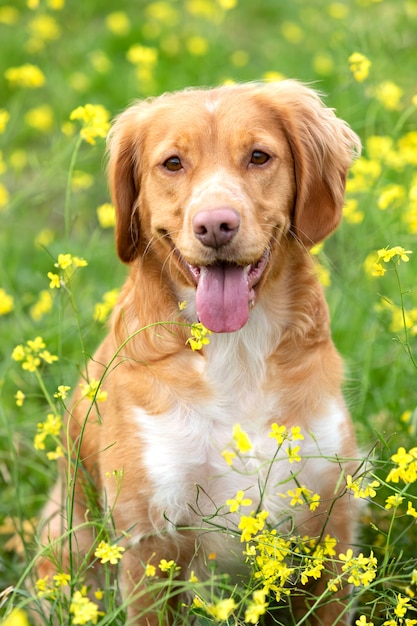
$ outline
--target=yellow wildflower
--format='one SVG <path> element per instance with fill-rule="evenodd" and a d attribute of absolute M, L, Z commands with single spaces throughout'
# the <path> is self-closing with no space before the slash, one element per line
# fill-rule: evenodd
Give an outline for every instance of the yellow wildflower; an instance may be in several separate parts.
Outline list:
<path fill-rule="evenodd" d="M 148 563 L 145 567 L 145 576 L 149 577 L 150 578 L 156 576 L 156 567 L 153 565 Z"/>
<path fill-rule="evenodd" d="M 233 598 L 226 598 L 207 608 L 209 612 L 217 621 L 226 621 L 237 607 L 237 605 Z"/>
<path fill-rule="evenodd" d="M 379 487 L 380 485 L 379 481 L 375 480 L 369 482 L 366 477 L 360 477 L 354 481 L 351 475 L 348 475 L 346 481 L 346 489 L 350 490 L 354 493 L 354 497 L 359 499 L 360 498 L 374 497 L 376 494 L 375 488 Z"/>
<path fill-rule="evenodd" d="M 223 450 L 222 453 L 222 455 L 224 459 L 229 466 L 232 466 L 234 458 L 236 458 L 236 453 L 232 451 L 228 450 Z"/>
<path fill-rule="evenodd" d="M 268 606 L 266 600 L 267 590 L 258 590 L 253 593 L 252 598 L 252 602 L 249 603 L 246 609 L 244 619 L 246 623 L 253 624 L 257 624 L 261 615 L 265 614 Z"/>
<path fill-rule="evenodd" d="M 238 511 L 241 506 L 249 506 L 252 504 L 252 500 L 248 498 L 244 498 L 244 492 L 245 491 L 241 490 L 236 493 L 236 494 L 235 498 L 226 501 L 226 505 L 230 507 L 230 512 L 234 512 Z"/>
<path fill-rule="evenodd" d="M 100 381 L 94 380 L 96 379 L 91 379 L 89 383 L 81 384 L 80 386 L 82 390 L 82 396 L 92 401 L 103 402 L 107 399 L 107 395 L 108 395 L 106 391 L 100 389 Z"/>
<path fill-rule="evenodd" d="M 408 501 L 407 506 L 408 504 L 408 506 L 406 514 L 412 516 L 413 518 L 417 518 L 417 512 L 413 505 L 411 501 Z"/>
<path fill-rule="evenodd" d="M 25 611 L 19 608 L 14 608 L 9 615 L 2 620 L 2 626 L 29 626 L 29 621 Z"/>
<path fill-rule="evenodd" d="M 73 110 L 70 115 L 70 120 L 79 120 L 84 124 L 79 134 L 83 139 L 92 145 L 94 145 L 97 137 L 105 138 L 110 128 L 110 113 L 101 105 L 86 104 L 85 106 L 80 106 Z"/>
<path fill-rule="evenodd" d="M 401 109 L 401 99 L 403 95 L 403 89 L 391 81 L 384 81 L 375 87 L 375 95 L 377 100 L 388 110 L 396 110 Z"/>
<path fill-rule="evenodd" d="M 31 307 L 30 312 L 31 317 L 35 321 L 39 321 L 43 316 L 51 311 L 53 304 L 52 298 L 50 292 L 47 290 L 42 290 L 39 295 L 37 302 Z"/>
<path fill-rule="evenodd" d="M 125 548 L 121 546 L 112 545 L 104 541 L 101 541 L 93 554 L 99 559 L 102 564 L 109 562 L 111 564 L 116 565 L 123 555 Z"/>
<path fill-rule="evenodd" d="M 61 284 L 59 275 L 55 273 L 49 272 L 48 272 L 47 276 L 50 280 L 50 284 L 49 285 L 50 289 L 59 288 L 61 287 Z"/>
<path fill-rule="evenodd" d="M 190 331 L 192 336 L 187 339 L 186 343 L 188 343 L 193 351 L 197 351 L 201 349 L 204 345 L 208 345 L 210 343 L 210 339 L 208 335 L 212 335 L 212 331 L 206 328 L 202 323 L 198 322 L 191 325 Z"/>
<path fill-rule="evenodd" d="M 106 203 L 101 205 L 97 209 L 97 215 L 99 223 L 102 228 L 109 228 L 114 227 L 116 222 L 116 217 L 115 208 L 111 203 Z"/>
<path fill-rule="evenodd" d="M 130 22 L 128 17 L 126 13 L 122 11 L 116 11 L 107 15 L 106 20 L 106 25 L 108 29 L 114 34 L 118 36 L 123 36 L 128 34 L 130 30 Z"/>
<path fill-rule="evenodd" d="M 240 424 L 235 424 L 233 427 L 233 439 L 238 450 L 240 452 L 243 454 L 251 450 L 252 448 L 252 444 L 249 437 L 246 432 L 242 430 Z"/>
<path fill-rule="evenodd" d="M 13 310 L 14 306 L 14 301 L 13 297 L 8 294 L 7 293 L 3 288 L 0 288 L 0 316 L 5 315 L 9 313 Z"/>
<path fill-rule="evenodd" d="M 96 304 L 94 310 L 94 320 L 101 322 L 104 322 L 109 314 L 113 309 L 117 302 L 119 293 L 119 289 L 117 288 L 107 292 L 103 295 L 103 301 Z"/>
<path fill-rule="evenodd" d="M 302 457 L 298 454 L 300 450 L 300 446 L 298 446 L 292 447 L 290 444 L 286 450 L 287 456 L 288 454 L 288 459 L 290 463 L 296 462 L 300 462 Z"/>
<path fill-rule="evenodd" d="M 354 52 L 348 59 L 349 64 L 349 68 L 353 75 L 356 81 L 363 82 L 368 76 L 371 65 L 371 61 L 367 57 L 362 54 L 358 52 Z"/>
<path fill-rule="evenodd" d="M 19 407 L 23 406 L 23 405 L 25 398 L 25 394 L 20 390 L 18 390 L 15 395 L 16 405 Z"/>
<path fill-rule="evenodd" d="M 41 70 L 37 66 L 30 64 L 26 64 L 21 66 L 8 68 L 4 75 L 13 87 L 25 87 L 34 89 L 42 87 L 45 83 L 45 77 Z"/>
<path fill-rule="evenodd" d="M 72 622 L 75 625 L 84 625 L 91 621 L 95 625 L 100 614 L 98 606 L 83 595 L 81 591 L 76 591 L 72 598 L 69 611 L 73 615 Z"/>
<path fill-rule="evenodd" d="M 240 541 L 243 542 L 248 542 L 252 539 L 254 535 L 263 530 L 265 525 L 265 521 L 268 516 L 268 512 L 264 510 L 256 514 L 253 510 L 249 516 L 241 516 L 238 528 L 242 531 Z"/>
<path fill-rule="evenodd" d="M 3 109 L 0 109 L 0 134 L 4 132 L 6 128 L 6 126 L 10 118 L 10 115 L 7 110 Z"/>
<path fill-rule="evenodd" d="M 33 128 L 42 132 L 49 132 L 53 125 L 53 110 L 49 105 L 45 104 L 31 109 L 25 114 L 24 119 L 25 123 L 32 128 Z"/>
<path fill-rule="evenodd" d="M 276 440 L 278 445 L 281 445 L 287 437 L 287 430 L 285 425 L 278 426 L 278 424 L 272 422 L 271 427 L 271 432 L 269 433 L 269 437 L 277 439 Z"/>

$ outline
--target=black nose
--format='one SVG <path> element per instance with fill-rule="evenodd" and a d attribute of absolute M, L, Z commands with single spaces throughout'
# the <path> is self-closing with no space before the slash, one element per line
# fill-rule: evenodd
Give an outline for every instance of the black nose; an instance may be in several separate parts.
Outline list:
<path fill-rule="evenodd" d="M 203 245 L 213 248 L 219 248 L 229 242 L 238 232 L 240 225 L 240 218 L 239 214 L 235 209 L 226 206 L 213 209 L 208 209 L 200 211 L 193 217 L 193 230 L 196 237 Z"/>

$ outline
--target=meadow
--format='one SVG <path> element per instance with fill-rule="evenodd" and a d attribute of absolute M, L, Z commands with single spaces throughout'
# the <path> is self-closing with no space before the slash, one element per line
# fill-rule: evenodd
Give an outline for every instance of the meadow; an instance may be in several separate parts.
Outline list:
<path fill-rule="evenodd" d="M 161 0 L 83 0 L 0 0 L 0 622 L 8 626 L 27 626 L 33 609 L 41 611 L 40 600 L 53 605 L 59 624 L 124 624 L 125 608 L 118 603 L 115 570 L 123 555 L 101 523 L 90 557 L 106 563 L 106 584 L 97 598 L 84 586 L 84 571 L 63 572 L 56 581 L 37 581 L 31 593 L 24 583 L 42 549 L 36 535 L 37 518 L 56 475 L 56 460 L 63 452 L 59 444 L 60 421 L 83 367 L 106 331 L 106 323 L 127 270 L 116 258 L 113 241 L 114 219 L 105 176 L 105 137 L 111 119 L 134 100 L 193 85 L 216 85 L 231 81 L 301 79 L 324 93 L 326 102 L 360 135 L 364 149 L 349 176 L 343 225 L 314 254 L 330 307 L 333 338 L 346 363 L 345 394 L 363 453 L 363 471 L 348 484 L 353 495 L 364 501 L 355 554 L 338 554 L 329 543 L 324 550 L 300 537 L 296 556 L 288 541 L 281 545 L 292 564 L 292 575 L 284 578 L 282 562 L 273 581 L 263 578 L 259 545 L 272 545 L 277 538 L 261 516 L 247 541 L 259 558 L 252 561 L 253 575 L 247 587 L 236 589 L 214 566 L 210 584 L 193 579 L 183 584 L 194 592 L 194 602 L 184 609 L 202 625 L 260 623 L 274 594 L 288 609 L 291 578 L 315 578 L 334 561 L 343 561 L 344 574 L 354 586 L 356 625 L 417 625 L 417 289 L 417 83 L 416 78 L 417 0 L 291 0 Z M 168 594 L 174 594 L 175 563 L 160 563 L 160 571 L 147 570 L 150 588 L 161 589 L 160 572 L 169 573 L 166 594 L 159 599 L 162 624 Z M 94 402 L 99 390 L 86 389 Z M 331 587 L 320 600 L 330 602 Z M 40 623 L 50 623 L 45 613 Z"/>

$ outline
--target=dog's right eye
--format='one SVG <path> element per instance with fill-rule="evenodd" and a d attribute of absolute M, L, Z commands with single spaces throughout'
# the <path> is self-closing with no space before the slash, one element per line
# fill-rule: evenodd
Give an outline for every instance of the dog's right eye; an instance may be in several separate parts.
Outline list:
<path fill-rule="evenodd" d="M 173 172 L 178 171 L 182 169 L 182 164 L 180 158 L 177 156 L 173 156 L 169 158 L 162 165 L 168 170 Z"/>

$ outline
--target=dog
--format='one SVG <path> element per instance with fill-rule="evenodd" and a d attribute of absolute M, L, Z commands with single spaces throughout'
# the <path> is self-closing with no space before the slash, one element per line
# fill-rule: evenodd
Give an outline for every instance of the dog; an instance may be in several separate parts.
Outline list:
<path fill-rule="evenodd" d="M 128 623 L 155 625 L 161 623 L 152 611 L 153 598 L 142 588 L 145 566 L 172 558 L 181 569 L 180 576 L 187 581 L 191 570 L 200 579 L 207 575 L 208 553 L 215 553 L 221 570 L 233 573 L 243 566 L 242 544 L 230 537 L 240 521 L 237 513 L 224 514 L 226 501 L 243 489 L 254 511 L 268 510 L 268 524 L 284 532 L 319 538 L 329 533 L 344 550 L 353 543 L 356 503 L 347 496 L 345 478 L 358 454 L 352 424 L 341 393 L 343 367 L 330 335 L 328 310 L 309 250 L 335 230 L 341 219 L 347 171 L 360 145 L 358 137 L 311 88 L 291 79 L 273 83 L 259 83 L 186 90 L 135 103 L 116 119 L 109 136 L 109 182 L 116 213 L 116 243 L 118 255 L 131 268 L 110 321 L 110 331 L 90 363 L 86 379 L 99 381 L 108 398 L 103 402 L 93 402 L 77 393 L 68 416 L 68 450 L 77 457 L 78 471 L 70 481 L 73 491 L 72 545 L 63 547 L 63 561 L 91 552 L 93 539 L 87 523 L 89 507 L 85 491 L 92 482 L 102 506 L 111 512 L 114 529 L 126 550 L 120 563 L 120 588 L 128 606 Z M 44 512 L 43 542 L 55 542 L 66 530 L 66 461 Z M 347 623 L 343 589 L 306 620 L 310 624 Z M 296 464 L 271 435 L 274 425 L 301 433 Z M 308 507 L 291 507 L 284 494 L 297 485 L 320 495 L 320 505 L 314 512 Z M 232 428 L 236 425 L 251 439 L 248 454 L 233 448 Z M 294 598 L 294 614 L 298 620 L 309 612 L 309 603 Z M 214 532 L 208 520 L 216 514 L 229 532 Z M 190 350 L 190 327 L 204 335 Z M 52 561 L 44 560 L 39 567 L 41 575 L 53 571 Z M 236 457 L 227 464 L 222 452 L 229 449 Z M 324 574 L 317 593 L 327 587 Z"/>

